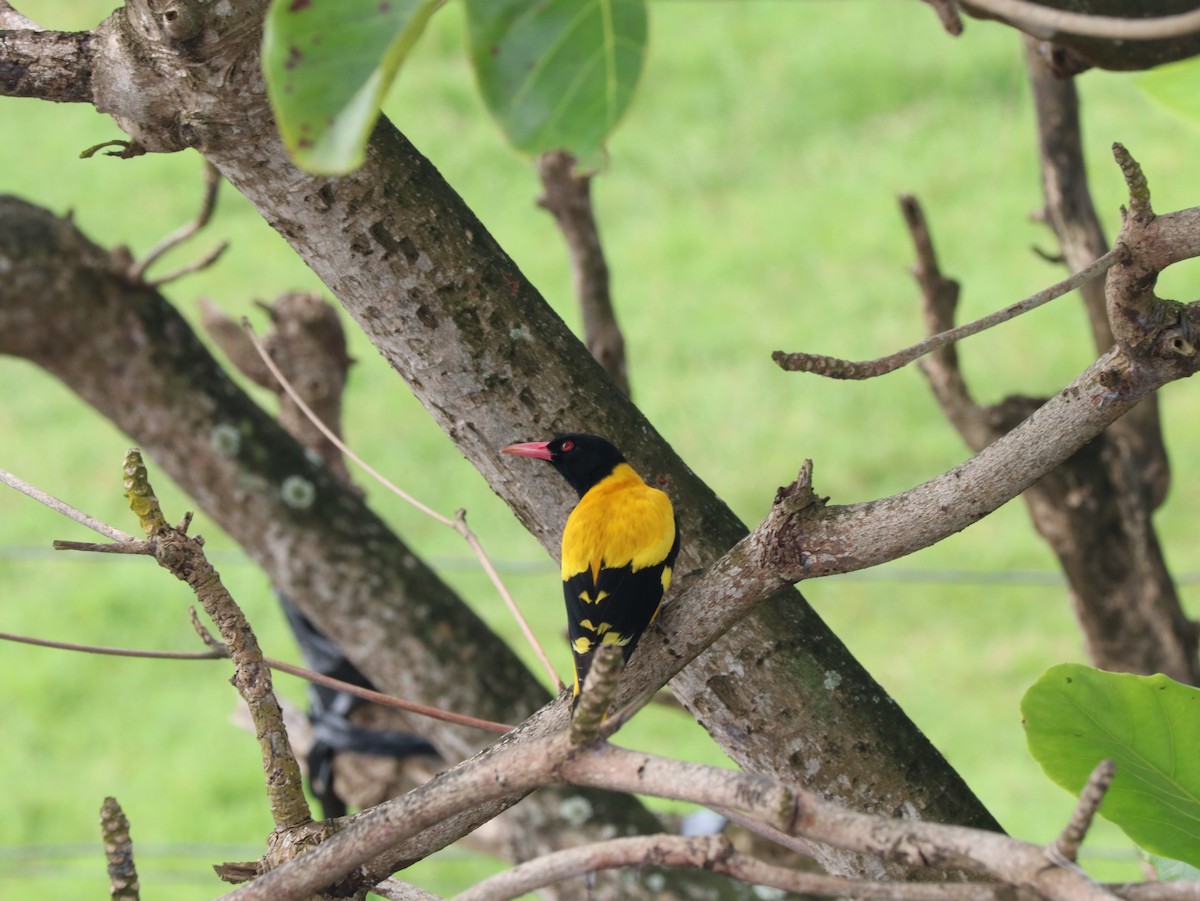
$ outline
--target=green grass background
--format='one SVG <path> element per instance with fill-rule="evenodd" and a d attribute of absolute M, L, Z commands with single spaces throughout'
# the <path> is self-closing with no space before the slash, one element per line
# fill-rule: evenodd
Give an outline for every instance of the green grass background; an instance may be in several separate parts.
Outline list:
<path fill-rule="evenodd" d="M 878 356 L 920 337 L 917 292 L 907 271 L 912 256 L 895 197 L 913 191 L 924 203 L 944 269 L 964 283 L 962 318 L 973 318 L 1040 289 L 1064 274 L 1030 251 L 1054 244 L 1030 216 L 1041 200 L 1029 96 L 1019 38 L 999 25 L 970 21 L 963 38 L 946 37 L 925 4 L 887 0 L 730 3 L 664 0 L 652 4 L 651 48 L 638 98 L 610 145 L 611 169 L 593 185 L 638 403 L 693 468 L 752 526 L 765 514 L 775 491 L 812 457 L 818 490 L 839 504 L 888 495 L 940 474 L 966 454 L 913 369 L 860 385 L 780 372 L 770 351 L 799 349 L 858 358 Z M 0 743 L 0 896 L 95 897 L 106 885 L 95 820 L 104 795 L 116 794 L 130 816 L 146 897 L 192 900 L 219 893 L 210 862 L 254 858 L 269 827 L 255 744 L 229 722 L 235 699 L 224 664 L 133 661 L 65 653 L 0 643 L 3 739 Z M 872 572 L 806 584 L 804 593 L 1015 835 L 1047 842 L 1066 820 L 1072 800 L 1043 776 L 1024 749 L 1018 698 L 1047 666 L 1084 657 L 1054 562 L 1017 502 L 940 545 Z M 508 149 L 482 109 L 463 52 L 461 9 L 449 3 L 416 48 L 386 106 L 395 123 L 431 158 L 568 323 L 577 324 L 566 257 L 550 217 L 536 208 L 536 172 Z M 193 650 L 186 590 L 148 561 L 53 555 L 52 539 L 86 537 L 82 529 L 13 492 L 0 492 L 0 630 L 79 642 Z M 91 108 L 1 99 L 0 188 L 74 217 L 95 240 L 141 252 L 194 213 L 202 187 L 196 154 L 80 161 L 79 150 L 122 134 Z M 464 507 L 561 669 L 568 670 L 555 568 L 362 337 L 356 335 L 346 428 L 351 443 L 391 477 L 443 512 Z M 129 441 L 39 369 L 0 358 L 0 465 L 123 529 L 133 525 L 120 493 L 120 458 Z M 1096 201 L 1112 236 L 1124 191 L 1108 147 L 1120 139 L 1145 166 L 1159 211 L 1200 202 L 1196 131 L 1149 105 L 1127 76 L 1092 72 L 1082 79 L 1084 134 Z M 261 321 L 250 301 L 320 284 L 238 195 L 226 188 L 211 228 L 164 269 L 229 238 L 233 245 L 218 266 L 169 287 L 168 294 L 194 322 L 198 296 Z M 1055 391 L 1092 360 L 1083 313 L 1070 298 L 962 345 L 963 366 L 980 401 Z M 1176 481 L 1158 522 L 1169 562 L 1179 575 L 1195 572 L 1196 477 L 1187 464 L 1200 439 L 1196 387 L 1179 382 L 1162 392 Z M 372 487 L 372 503 L 499 631 L 518 639 L 506 613 L 456 537 Z M 296 658 L 264 579 L 204 515 L 197 518 L 220 568 L 274 657 Z M 715 763 L 724 760 L 706 736 L 676 713 L 647 711 L 622 736 L 625 743 Z M 453 848 L 405 874 L 433 891 L 453 893 L 496 865 Z M 107 14 L 113 2 L 22 0 L 20 9 L 51 28 L 89 28 Z M 1087 866 L 1100 876 L 1135 876 L 1129 843 L 1107 826 L 1085 846 Z M 1160 293 L 1187 300 L 1200 294 L 1194 263 L 1165 275 Z M 189 503 L 149 461 L 168 514 L 177 518 Z M 284 695 L 302 701 L 303 687 L 281 676 Z M 1192 615 L 1200 613 L 1193 583 L 1181 587 Z"/>

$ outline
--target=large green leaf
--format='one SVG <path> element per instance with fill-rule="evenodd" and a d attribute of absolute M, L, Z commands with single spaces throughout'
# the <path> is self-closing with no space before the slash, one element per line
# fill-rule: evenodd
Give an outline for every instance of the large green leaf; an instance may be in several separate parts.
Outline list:
<path fill-rule="evenodd" d="M 466 0 L 470 53 L 483 98 L 515 149 L 531 155 L 554 149 L 567 149 L 583 160 L 593 159 L 628 107 L 642 69 L 647 37 L 646 0 Z"/>
<path fill-rule="evenodd" d="M 1150 98 L 1168 110 L 1195 124 L 1200 124 L 1200 56 L 1160 66 L 1137 77 L 1134 82 Z"/>
<path fill-rule="evenodd" d="M 1168 882 L 1173 881 L 1200 881 L 1200 868 L 1194 867 L 1180 861 L 1149 854 L 1148 859 L 1155 869 L 1155 874 L 1160 881 Z"/>
<path fill-rule="evenodd" d="M 1099 812 L 1119 826 L 1138 844 L 1151 852 L 1200 866 L 1200 691 L 1160 675 L 1142 676 L 1104 672 L 1080 665 L 1066 664 L 1052 667 L 1028 691 L 1020 704 L 1030 750 L 1052 780 L 1075 794 L 1081 790 L 1094 766 L 1103 759 L 1113 759 L 1116 775 Z"/>
<path fill-rule="evenodd" d="M 402 62 L 441 0 L 273 0 L 266 18 L 263 43 L 263 64 L 269 97 L 282 138 L 298 165 L 314 173 L 339 174 L 355 169 L 363 160 L 366 142 L 379 114 L 379 107 Z"/>

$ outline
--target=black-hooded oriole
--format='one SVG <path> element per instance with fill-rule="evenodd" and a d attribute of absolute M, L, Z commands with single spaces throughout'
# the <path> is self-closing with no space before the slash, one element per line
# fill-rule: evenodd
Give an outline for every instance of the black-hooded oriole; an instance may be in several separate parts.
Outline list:
<path fill-rule="evenodd" d="M 568 517 L 562 537 L 562 574 L 568 621 L 568 633 L 574 657 L 574 702 L 578 703 L 579 691 L 599 644 L 619 645 L 627 662 L 643 633 L 657 615 L 672 577 L 672 569 L 680 544 L 678 524 L 667 494 L 646 484 L 611 443 L 598 436 L 566 433 L 546 442 L 513 443 L 501 452 L 549 461 L 578 493 L 580 500 Z"/>

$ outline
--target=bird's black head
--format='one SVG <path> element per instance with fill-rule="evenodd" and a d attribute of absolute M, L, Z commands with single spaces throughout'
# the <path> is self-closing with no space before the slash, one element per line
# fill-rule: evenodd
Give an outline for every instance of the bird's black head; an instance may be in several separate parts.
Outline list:
<path fill-rule="evenodd" d="M 548 461 L 558 470 L 581 497 L 594 485 L 613 471 L 618 464 L 625 462 L 623 455 L 607 440 L 594 435 L 571 433 L 557 436 L 548 442 L 533 442 L 510 445 L 502 449 L 503 453 L 531 457 Z"/>

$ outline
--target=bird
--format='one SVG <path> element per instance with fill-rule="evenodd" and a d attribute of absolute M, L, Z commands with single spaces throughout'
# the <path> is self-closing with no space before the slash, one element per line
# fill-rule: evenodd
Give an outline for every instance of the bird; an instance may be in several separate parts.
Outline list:
<path fill-rule="evenodd" d="M 577 706 L 581 689 L 596 650 L 602 643 L 620 645 L 626 663 L 646 630 L 657 617 L 670 584 L 681 541 L 677 518 L 667 493 L 647 484 L 614 445 L 600 436 L 572 433 L 557 435 L 551 440 L 512 444 L 500 449 L 504 453 L 548 461 L 579 495 L 579 500 L 568 516 L 562 535 L 562 580 L 574 667 L 573 706 Z"/>

